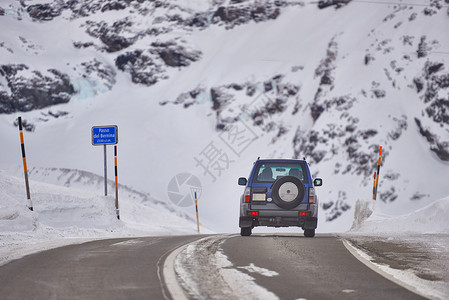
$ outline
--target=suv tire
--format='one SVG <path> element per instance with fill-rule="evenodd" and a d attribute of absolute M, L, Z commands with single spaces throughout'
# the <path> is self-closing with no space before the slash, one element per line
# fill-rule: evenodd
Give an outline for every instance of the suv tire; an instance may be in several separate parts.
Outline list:
<path fill-rule="evenodd" d="M 302 201 L 305 194 L 305 189 L 304 185 L 297 177 L 291 176 L 285 176 L 276 180 L 273 185 L 272 190 L 272 197 L 275 204 L 280 207 L 286 209 L 291 209 L 299 205 Z"/>
<path fill-rule="evenodd" d="M 242 228 L 241 229 L 241 236 L 250 236 L 252 232 L 252 228 L 250 227 L 244 227 Z"/>
<path fill-rule="evenodd" d="M 305 237 L 309 237 L 311 238 L 315 236 L 315 229 L 305 229 L 304 231 L 304 235 Z"/>

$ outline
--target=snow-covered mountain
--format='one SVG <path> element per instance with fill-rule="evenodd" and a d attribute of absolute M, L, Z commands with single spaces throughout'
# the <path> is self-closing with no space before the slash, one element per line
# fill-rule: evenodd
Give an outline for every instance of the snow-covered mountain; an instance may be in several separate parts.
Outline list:
<path fill-rule="evenodd" d="M 25 143 L 30 168 L 84 170 L 101 176 L 103 171 L 103 148 L 90 145 L 91 126 L 115 124 L 119 126 L 119 181 L 130 188 L 151 194 L 151 198 L 175 208 L 177 214 L 195 215 L 191 193 L 198 191 L 201 223 L 216 231 L 236 231 L 238 224 L 238 202 L 242 189 L 236 183 L 238 177 L 247 176 L 256 157 L 307 158 L 314 175 L 324 178 L 324 186 L 318 190 L 321 206 L 318 231 L 345 231 L 351 227 L 356 200 L 372 199 L 373 174 L 376 169 L 379 147 L 384 146 L 377 207 L 384 213 L 395 215 L 407 214 L 449 195 L 449 187 L 446 183 L 449 157 L 449 46 L 449 1 L 355 1 L 343 0 L 313 1 L 188 0 L 156 1 L 9 1 L 0 2 L 0 94 L 1 169 L 20 175 L 21 156 L 16 119 L 20 114 L 26 122 Z M 108 147 L 109 178 L 113 178 L 112 147 Z"/>

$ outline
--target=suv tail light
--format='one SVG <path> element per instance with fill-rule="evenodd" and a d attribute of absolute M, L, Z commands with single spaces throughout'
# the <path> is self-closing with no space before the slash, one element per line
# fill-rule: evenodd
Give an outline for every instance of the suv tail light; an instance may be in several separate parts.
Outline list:
<path fill-rule="evenodd" d="M 250 201 L 251 195 L 250 197 L 251 193 L 251 188 L 249 187 L 247 187 L 244 192 L 244 201 L 245 203 L 249 203 Z"/>
<path fill-rule="evenodd" d="M 315 191 L 313 187 L 310 187 L 309 190 L 309 194 L 308 203 L 310 204 L 314 204 L 315 202 Z"/>

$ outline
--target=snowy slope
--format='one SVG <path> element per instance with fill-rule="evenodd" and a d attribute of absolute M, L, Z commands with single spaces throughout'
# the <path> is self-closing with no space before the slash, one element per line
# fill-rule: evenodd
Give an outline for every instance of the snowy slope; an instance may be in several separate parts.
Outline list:
<path fill-rule="evenodd" d="M 237 230 L 239 196 L 242 190 L 236 183 L 238 177 L 247 176 L 256 157 L 306 157 L 314 174 L 324 179 L 324 186 L 317 191 L 322 205 L 318 230 L 324 232 L 346 231 L 351 227 L 356 200 L 372 198 L 372 175 L 376 167 L 379 145 L 384 151 L 379 187 L 378 204 L 380 212 L 395 215 L 407 214 L 449 195 L 445 177 L 448 168 L 449 134 L 447 109 L 448 93 L 449 37 L 443 29 L 449 24 L 447 1 L 368 2 L 353 1 L 337 9 L 334 5 L 320 10 L 316 2 L 296 1 L 167 1 L 158 7 L 155 2 L 131 2 L 123 7 L 99 0 L 68 8 L 62 0 L 38 7 L 43 1 L 5 1 L 1 2 L 0 25 L 9 29 L 0 33 L 0 66 L 26 65 L 14 75 L 0 75 L 0 93 L 12 98 L 15 94 L 8 84 L 36 82 L 39 87 L 41 76 L 50 78 L 43 86 L 56 86 L 60 92 L 52 98 L 57 104 L 29 110 L 26 105 L 0 115 L 0 136 L 2 143 L 0 168 L 19 175 L 21 159 L 16 119 L 20 114 L 28 123 L 31 131 L 24 133 L 29 167 L 82 170 L 102 175 L 103 148 L 90 145 L 91 126 L 116 124 L 119 128 L 119 179 L 123 184 L 148 194 L 157 201 L 177 206 L 168 194 L 173 177 L 183 173 L 193 174 L 201 183 L 199 205 L 201 223 L 215 231 L 232 232 Z M 112 147 L 108 147 L 109 178 L 113 178 Z M 177 209 L 188 215 L 193 210 L 191 205 Z M 190 194 L 189 186 L 183 186 L 180 193 Z M 59 75 L 49 69 L 55 69 L 67 76 Z"/>
<path fill-rule="evenodd" d="M 196 222 L 179 217 L 172 213 L 161 209 L 156 209 L 124 196 L 120 200 L 120 220 L 117 220 L 115 212 L 115 198 L 111 196 L 102 196 L 97 193 L 84 189 L 69 188 L 32 181 L 29 186 L 34 192 L 32 197 L 34 212 L 26 208 L 26 197 L 22 179 L 9 176 L 3 170 L 0 174 L 1 178 L 2 211 L 1 222 L 1 232 L 40 231 L 64 231 L 64 236 L 71 237 L 84 237 L 83 230 L 92 231 L 87 237 L 95 236 L 95 231 L 105 231 L 99 235 L 117 232 L 113 235 L 127 235 L 192 233 L 196 231 Z"/>
<path fill-rule="evenodd" d="M 34 191 L 32 199 L 34 212 L 26 208 L 26 196 L 23 179 L 7 175 L 4 171 L 0 171 L 0 246 L 0 264 L 27 254 L 46 249 L 93 239 L 132 236 L 191 234 L 197 233 L 196 222 L 177 216 L 173 213 L 152 207 L 138 202 L 135 198 L 122 197 L 120 201 L 120 220 L 116 218 L 114 197 L 100 195 L 87 189 L 80 189 L 64 187 L 31 181 L 30 188 Z M 209 229 L 201 228 L 202 233 L 209 233 Z"/>

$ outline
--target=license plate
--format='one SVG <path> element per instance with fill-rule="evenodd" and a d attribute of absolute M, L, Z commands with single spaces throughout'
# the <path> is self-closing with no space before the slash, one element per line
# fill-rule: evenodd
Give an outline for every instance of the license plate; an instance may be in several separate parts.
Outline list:
<path fill-rule="evenodd" d="M 252 199 L 254 201 L 266 201 L 266 194 L 264 193 L 254 193 Z"/>

